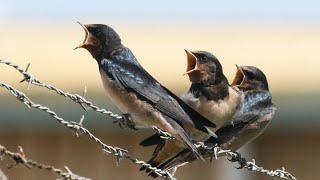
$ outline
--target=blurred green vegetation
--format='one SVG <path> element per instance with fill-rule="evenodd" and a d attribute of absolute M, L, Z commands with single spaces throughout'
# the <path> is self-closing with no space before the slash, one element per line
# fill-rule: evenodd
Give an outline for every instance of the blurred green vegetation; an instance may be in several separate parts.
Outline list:
<path fill-rule="evenodd" d="M 273 102 L 277 105 L 278 109 L 277 113 L 268 130 L 268 132 L 280 132 L 284 133 L 292 131 L 305 131 L 316 130 L 320 125 L 320 93 L 314 93 L 312 94 L 296 93 L 287 94 L 283 93 L 275 93 L 273 96 Z M 1 131 L 9 131 L 13 129 L 35 128 L 39 128 L 38 130 L 57 130 L 60 128 L 51 128 L 56 126 L 56 122 L 45 113 L 34 109 L 29 109 L 23 105 L 13 97 L 7 94 L 5 94 L 0 96 L 0 112 L 1 116 L 0 125 Z M 109 127 L 111 131 L 116 131 L 119 129 L 111 128 L 114 126 L 110 126 L 112 119 L 106 117 L 101 114 L 93 112 L 90 109 L 86 112 L 78 105 L 69 100 L 54 94 L 46 94 L 38 93 L 40 94 L 31 93 L 33 91 L 25 91 L 30 93 L 29 95 L 34 102 L 42 104 L 49 107 L 67 120 L 74 121 L 78 121 L 83 114 L 85 115 L 85 122 L 87 126 L 93 126 L 97 128 L 101 127 L 105 128 Z M 103 108 L 109 109 L 115 112 L 120 113 L 110 102 L 104 94 L 98 93 L 90 94 L 86 97 L 94 102 L 94 103 Z"/>

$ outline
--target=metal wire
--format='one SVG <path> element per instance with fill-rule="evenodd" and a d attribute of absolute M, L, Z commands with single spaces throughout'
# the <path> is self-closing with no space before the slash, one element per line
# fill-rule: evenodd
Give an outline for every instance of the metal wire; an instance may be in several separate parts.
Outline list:
<path fill-rule="evenodd" d="M 84 105 L 85 105 L 93 110 L 93 111 L 104 114 L 116 119 L 123 119 L 122 115 L 116 114 L 112 112 L 94 105 L 93 103 L 82 96 L 78 94 L 73 94 L 69 92 L 65 91 L 62 90 L 50 84 L 44 83 L 37 79 L 31 74 L 26 71 L 30 68 L 30 64 L 28 64 L 26 70 L 21 69 L 19 66 L 14 64 L 9 61 L 1 60 L 0 58 L 0 64 L 4 64 L 8 66 L 12 67 L 24 76 L 24 79 L 19 82 L 24 82 L 24 81 L 28 82 L 28 88 L 29 88 L 31 84 L 36 86 L 43 87 L 65 97 L 70 99 L 76 103 L 80 105 L 85 109 Z"/>
<path fill-rule="evenodd" d="M 23 164 L 25 167 L 30 168 L 35 168 L 52 172 L 56 174 L 65 180 L 91 180 L 88 178 L 82 177 L 71 172 L 69 168 L 65 166 L 65 170 L 60 169 L 56 168 L 53 166 L 43 164 L 27 158 L 24 153 L 22 148 L 20 146 L 19 149 L 20 152 L 14 152 L 7 150 L 7 148 L 0 144 L 0 157 L 2 157 L 4 156 L 9 158 L 13 160 L 14 162 L 15 163 L 7 167 L 10 168 L 11 168 L 20 164 Z"/>
<path fill-rule="evenodd" d="M 58 122 L 68 128 L 74 131 L 78 134 L 80 132 L 85 135 L 90 139 L 100 146 L 104 152 L 111 154 L 112 154 L 117 157 L 118 160 L 125 159 L 123 158 L 128 159 L 132 162 L 141 166 L 145 167 L 151 171 L 162 177 L 166 179 L 172 180 L 174 179 L 170 173 L 157 168 L 153 167 L 149 164 L 143 161 L 139 160 L 128 154 L 128 151 L 118 147 L 114 147 L 106 144 L 104 143 L 92 133 L 81 125 L 80 123 L 67 121 L 60 117 L 53 111 L 49 108 L 41 105 L 42 104 L 37 104 L 32 101 L 22 92 L 18 90 L 7 84 L 0 82 L 0 87 L 2 87 L 6 89 L 21 102 L 25 105 L 30 108 L 34 108 L 43 111 L 52 117 Z"/>
<path fill-rule="evenodd" d="M 66 121 L 60 117 L 54 112 L 47 107 L 34 103 L 23 93 L 4 83 L 0 83 L 0 87 L 3 87 L 10 91 L 13 95 L 23 103 L 30 108 L 35 108 L 44 111 L 54 118 L 60 123 L 69 128 L 73 130 L 78 134 L 79 131 L 88 136 L 92 140 L 98 144 L 105 152 L 115 155 L 119 160 L 124 158 L 128 159 L 134 163 L 147 168 L 155 173 L 160 176 L 166 179 L 175 179 L 169 172 L 161 170 L 151 166 L 151 165 L 132 157 L 126 150 L 117 147 L 113 147 L 105 144 L 88 130 L 83 127 L 80 120 L 80 123 L 70 122 Z M 82 96 L 64 91 L 50 84 L 44 83 L 37 79 L 31 74 L 27 72 L 30 65 L 29 63 L 25 71 L 18 66 L 13 64 L 9 61 L 0 60 L 0 64 L 4 64 L 8 66 L 12 67 L 24 76 L 24 78 L 21 82 L 25 81 L 28 82 L 28 89 L 30 84 L 45 88 L 49 90 L 53 91 L 59 95 L 63 96 L 70 99 L 74 102 L 79 104 L 86 110 L 85 106 L 90 107 L 93 111 L 104 114 L 116 119 L 123 119 L 122 115 L 116 114 L 112 112 L 94 105 L 93 103 Z M 297 180 L 294 176 L 288 172 L 287 173 L 283 167 L 282 169 L 270 170 L 264 169 L 263 167 L 256 165 L 254 160 L 248 161 L 244 158 L 239 153 L 229 150 L 225 150 L 217 146 L 212 147 L 201 144 L 195 144 L 199 147 L 204 148 L 209 151 L 213 151 L 216 158 L 224 155 L 230 158 L 229 161 L 239 163 L 241 168 L 245 168 L 251 171 L 255 171 L 275 178 Z M 161 135 L 162 138 L 170 140 L 174 139 L 170 134 L 156 127 L 152 127 Z"/>
<path fill-rule="evenodd" d="M 272 170 L 268 170 L 256 164 L 254 159 L 251 161 L 246 160 L 246 158 L 242 157 L 240 153 L 229 150 L 222 149 L 222 148 L 217 145 L 213 146 L 209 146 L 205 145 L 202 143 L 199 143 L 195 144 L 197 148 L 203 148 L 208 152 L 214 155 L 216 160 L 220 157 L 227 157 L 230 162 L 235 162 L 241 165 L 237 168 L 239 169 L 246 168 L 247 170 L 254 171 L 273 177 L 277 178 L 282 179 L 296 180 L 296 177 L 295 177 L 290 173 L 286 171 L 284 167 L 281 169 Z M 156 127 L 153 128 L 160 134 L 160 136 L 164 139 L 171 140 L 175 138 L 170 135 L 170 134 Z"/>

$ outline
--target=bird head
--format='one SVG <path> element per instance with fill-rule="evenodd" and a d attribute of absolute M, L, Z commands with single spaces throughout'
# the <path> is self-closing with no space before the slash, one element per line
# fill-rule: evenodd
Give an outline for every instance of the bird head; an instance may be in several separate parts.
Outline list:
<path fill-rule="evenodd" d="M 214 84 L 218 82 L 223 78 L 224 78 L 222 67 L 219 61 L 215 56 L 208 52 L 204 51 L 191 51 L 185 50 L 187 55 L 187 69 L 185 73 L 183 74 L 188 74 L 189 78 L 192 83 L 197 83 Z"/>
<path fill-rule="evenodd" d="M 241 89 L 246 90 L 269 90 L 268 85 L 267 79 L 265 75 L 261 70 L 256 67 L 252 66 L 240 66 L 236 65 L 237 69 L 237 71 L 234 79 L 232 84 L 233 86 L 237 86 Z"/>
<path fill-rule="evenodd" d="M 85 38 L 83 42 L 74 49 L 82 48 L 86 48 L 90 53 L 95 59 L 100 58 L 105 54 L 110 52 L 117 47 L 121 45 L 121 40 L 118 34 L 110 27 L 106 25 L 102 24 L 84 24 L 84 25 L 78 22 L 81 25 L 85 32 Z"/>

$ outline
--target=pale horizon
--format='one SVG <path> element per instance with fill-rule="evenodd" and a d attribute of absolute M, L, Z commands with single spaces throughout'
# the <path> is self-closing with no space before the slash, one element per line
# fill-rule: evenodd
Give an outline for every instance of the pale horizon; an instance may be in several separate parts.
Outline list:
<path fill-rule="evenodd" d="M 320 42 L 320 13 L 318 9 L 320 2 L 311 0 L 301 1 L 280 1 L 272 0 L 264 2 L 258 2 L 250 0 L 241 1 L 176 1 L 152 2 L 144 0 L 140 1 L 118 1 L 114 2 L 102 1 L 89 2 L 72 0 L 68 1 L 16 1 L 0 0 L 0 58 L 9 60 L 21 66 L 31 63 L 30 72 L 36 75 L 41 79 L 69 89 L 78 90 L 86 86 L 93 91 L 102 87 L 96 64 L 87 51 L 83 50 L 72 51 L 84 38 L 83 29 L 75 22 L 88 23 L 101 23 L 110 25 L 120 34 L 124 45 L 131 49 L 139 61 L 148 72 L 169 88 L 183 92 L 189 85 L 188 78 L 182 76 L 186 66 L 186 59 L 184 49 L 195 50 L 205 50 L 214 54 L 220 61 L 229 80 L 232 81 L 235 71 L 235 64 L 256 66 L 263 70 L 267 76 L 272 91 L 281 92 L 319 92 L 320 73 L 318 69 L 320 58 L 319 52 Z M 0 70 L 6 73 L 0 80 L 10 83 L 16 83 L 16 74 L 0 65 Z"/>
<path fill-rule="evenodd" d="M 188 88 L 188 78 L 182 76 L 186 66 L 186 57 L 184 49 L 195 50 L 205 50 L 214 54 L 220 61 L 229 80 L 232 81 L 236 69 L 234 64 L 243 65 L 252 65 L 261 68 L 267 76 L 272 91 L 286 91 L 290 92 L 309 91 L 319 91 L 320 87 L 315 85 L 320 81 L 320 74 L 318 70 L 320 33 L 320 27 L 312 28 L 288 29 L 284 27 L 278 29 L 270 27 L 270 29 L 260 28 L 256 26 L 249 27 L 223 26 L 216 28 L 209 26 L 205 29 L 190 28 L 186 25 L 168 26 L 154 30 L 150 27 L 146 26 L 120 25 L 115 28 L 122 38 L 123 44 L 130 48 L 143 66 L 163 84 L 173 88 Z M 73 50 L 76 45 L 83 41 L 84 33 L 80 26 L 74 22 L 69 25 L 53 26 L 38 26 L 32 23 L 29 27 L 7 24 L 0 31 L 2 35 L 0 45 L 0 58 L 9 60 L 21 66 L 31 63 L 30 73 L 36 74 L 38 78 L 72 89 L 80 89 L 86 86 L 94 90 L 97 85 L 101 85 L 96 63 L 85 49 Z M 10 75 L 13 71 L 0 66 L 8 75 L 1 78 L 4 82 L 16 83 L 16 79 Z"/>

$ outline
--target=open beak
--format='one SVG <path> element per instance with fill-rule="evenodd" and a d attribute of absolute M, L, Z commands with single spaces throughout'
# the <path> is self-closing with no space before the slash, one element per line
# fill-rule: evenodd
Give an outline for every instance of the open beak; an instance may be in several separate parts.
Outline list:
<path fill-rule="evenodd" d="M 198 61 L 196 56 L 191 52 L 185 49 L 187 56 L 187 68 L 186 72 L 183 75 L 189 74 L 188 75 L 198 70 L 197 67 L 197 61 Z"/>
<path fill-rule="evenodd" d="M 245 75 L 243 70 L 241 66 L 239 66 L 236 64 L 235 66 L 237 67 L 237 71 L 234 79 L 231 85 L 234 86 L 236 86 L 241 85 L 245 78 Z"/>
<path fill-rule="evenodd" d="M 90 46 L 97 47 L 100 45 L 100 41 L 90 33 L 86 25 L 84 25 L 79 22 L 76 22 L 84 29 L 85 33 L 85 38 L 84 40 L 81 44 L 74 48 L 74 50 L 80 48 L 85 48 Z"/>

